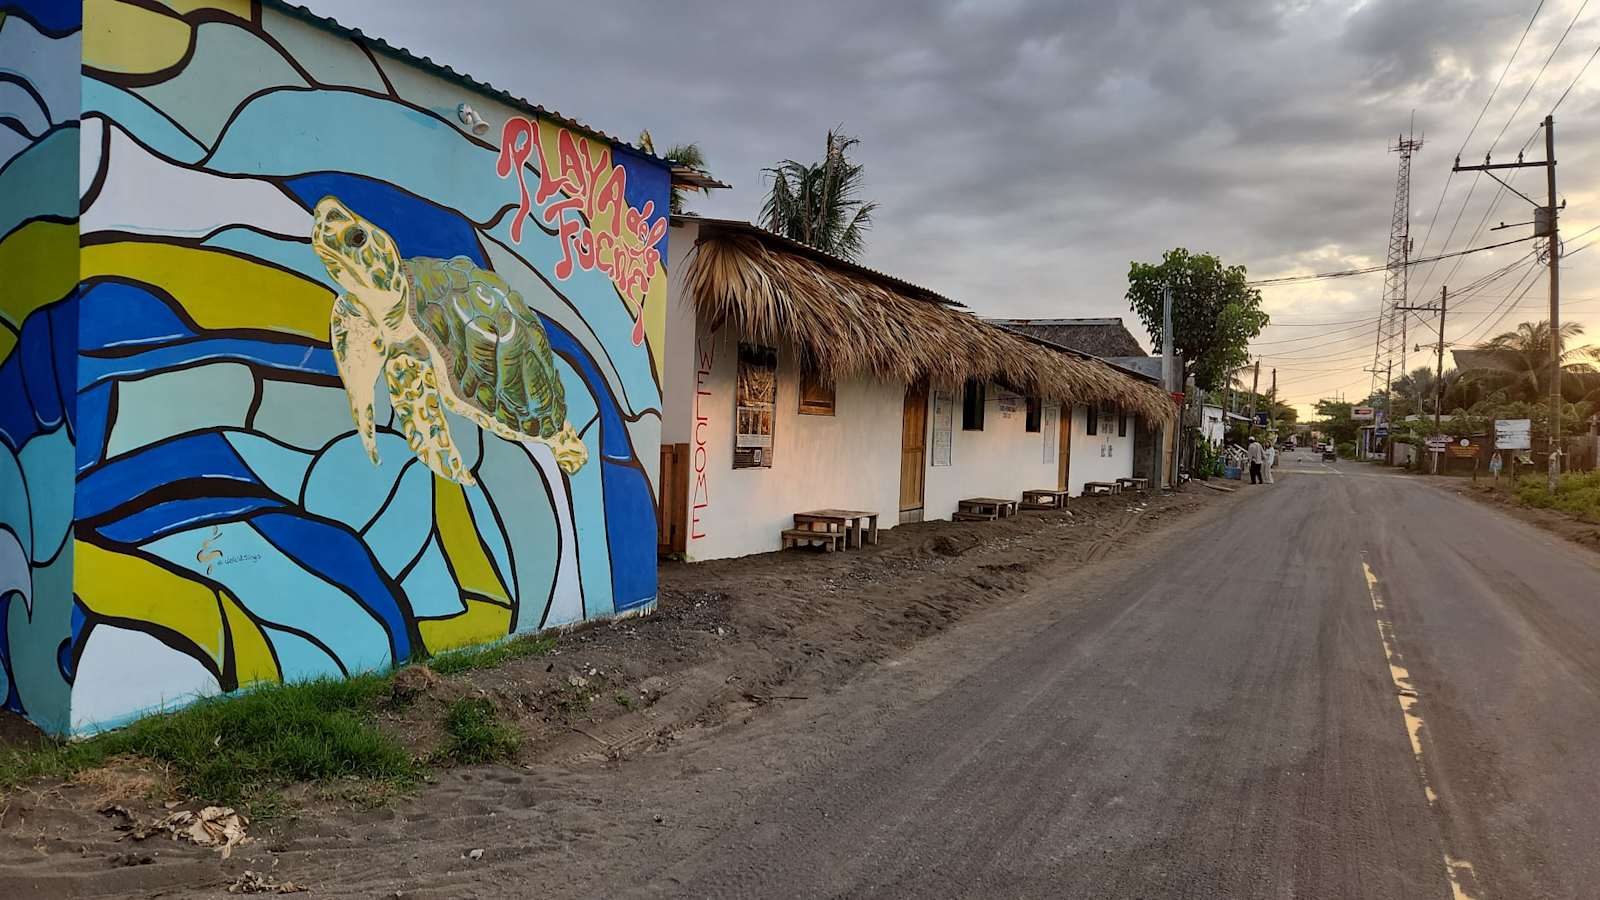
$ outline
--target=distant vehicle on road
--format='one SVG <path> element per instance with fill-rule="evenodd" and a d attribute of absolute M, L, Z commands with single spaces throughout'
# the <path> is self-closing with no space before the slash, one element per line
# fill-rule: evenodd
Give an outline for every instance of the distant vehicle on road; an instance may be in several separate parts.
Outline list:
<path fill-rule="evenodd" d="M 1331 446 L 1323 447 L 1321 458 L 1324 461 L 1336 461 L 1337 457 L 1335 449 Z"/>

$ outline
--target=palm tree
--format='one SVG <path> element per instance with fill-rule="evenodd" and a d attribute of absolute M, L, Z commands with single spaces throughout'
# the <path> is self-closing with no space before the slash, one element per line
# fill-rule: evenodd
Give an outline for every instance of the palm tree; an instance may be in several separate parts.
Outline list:
<path fill-rule="evenodd" d="M 761 212 L 762 223 L 769 230 L 849 260 L 855 260 L 864 250 L 865 234 L 877 205 L 857 198 L 864 181 L 864 166 L 849 161 L 848 152 L 860 142 L 835 129 L 828 131 L 824 158 L 820 163 L 808 164 L 789 159 L 763 171 L 771 178 L 771 189 Z"/>
<path fill-rule="evenodd" d="M 1503 390 L 1513 399 L 1535 402 L 1547 397 L 1552 376 L 1550 325 L 1547 321 L 1520 323 L 1515 330 L 1499 334 L 1480 346 L 1475 375 L 1491 390 Z M 1584 378 L 1572 377 L 1592 375 L 1596 370 L 1590 361 L 1596 357 L 1593 346 L 1570 347 L 1584 331 L 1577 323 L 1568 322 L 1561 326 L 1561 343 L 1566 348 L 1561 355 L 1561 384 L 1564 394 L 1569 387 L 1579 387 Z"/>
<path fill-rule="evenodd" d="M 701 171 L 706 170 L 706 158 L 703 151 L 697 143 L 672 145 L 657 155 L 673 163 Z M 669 212 L 673 215 L 683 214 L 686 191 L 700 191 L 701 188 L 674 183 L 670 189 Z M 651 133 L 647 130 L 642 130 L 638 140 L 639 147 L 649 153 L 656 154 Z"/>

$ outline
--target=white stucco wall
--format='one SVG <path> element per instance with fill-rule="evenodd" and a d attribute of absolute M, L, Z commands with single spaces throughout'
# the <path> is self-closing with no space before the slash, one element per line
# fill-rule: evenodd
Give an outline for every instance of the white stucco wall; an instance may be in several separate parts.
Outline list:
<path fill-rule="evenodd" d="M 1068 478 L 1068 489 L 1074 497 L 1080 495 L 1086 481 L 1114 481 L 1120 477 L 1131 477 L 1133 472 L 1134 433 L 1139 423 L 1129 415 L 1126 437 L 1118 437 L 1117 417 L 1113 416 L 1101 416 L 1097 435 L 1087 434 L 1089 407 L 1075 406 L 1073 412 L 1072 431 Z"/>
<path fill-rule="evenodd" d="M 957 510 L 958 500 L 975 497 L 1020 498 L 1021 492 L 1030 489 L 1054 489 L 1058 480 L 1058 449 L 1053 446 L 1047 462 L 1044 455 L 1044 428 L 1035 433 L 1026 432 L 1025 400 L 992 384 L 988 386 L 984 430 L 965 432 L 962 428 L 961 396 L 955 392 L 951 466 L 928 466 L 925 493 L 924 519 L 947 519 Z M 1003 395 L 1015 397 L 1015 412 L 1008 417 L 1002 413 L 1000 399 Z M 932 453 L 932 416 L 930 412 L 929 458 Z"/>
<path fill-rule="evenodd" d="M 690 468 L 686 558 L 696 561 L 780 550 L 782 529 L 793 527 L 793 513 L 820 508 L 847 508 L 879 512 L 881 529 L 893 527 L 897 521 L 903 386 L 856 378 L 837 385 L 834 416 L 801 415 L 798 411 L 798 368 L 792 348 L 780 347 L 772 467 L 733 468 L 734 415 L 737 339 L 727 328 L 713 334 L 703 328 L 694 345 L 672 347 L 674 363 L 693 367 L 689 420 Z"/>

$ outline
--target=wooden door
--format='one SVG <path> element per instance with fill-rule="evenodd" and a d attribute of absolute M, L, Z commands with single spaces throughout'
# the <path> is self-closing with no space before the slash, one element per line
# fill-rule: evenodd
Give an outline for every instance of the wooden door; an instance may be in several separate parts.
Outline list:
<path fill-rule="evenodd" d="M 686 550 L 686 534 L 688 514 L 689 468 L 690 453 L 688 443 L 662 444 L 660 448 L 660 463 L 658 515 L 658 554 L 683 554 Z"/>
<path fill-rule="evenodd" d="M 1059 420 L 1059 436 L 1057 448 L 1058 460 L 1058 490 L 1068 490 L 1069 465 L 1072 428 L 1072 417 L 1074 408 L 1072 404 L 1062 404 Z"/>
<path fill-rule="evenodd" d="M 903 410 L 902 455 L 900 478 L 900 509 L 903 521 L 907 512 L 920 513 L 923 506 L 926 466 L 928 389 L 925 383 L 909 387 L 905 395 Z"/>

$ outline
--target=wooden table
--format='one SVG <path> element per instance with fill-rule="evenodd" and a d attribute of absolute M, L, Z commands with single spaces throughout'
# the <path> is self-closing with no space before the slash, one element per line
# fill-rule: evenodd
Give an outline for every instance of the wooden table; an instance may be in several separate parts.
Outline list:
<path fill-rule="evenodd" d="M 1069 495 L 1068 491 L 1052 489 L 1024 490 L 1022 497 L 1021 507 L 1025 509 L 1059 509 L 1064 507 Z"/>
<path fill-rule="evenodd" d="M 797 528 L 805 528 L 813 530 L 834 531 L 842 530 L 845 534 L 846 546 L 860 548 L 864 543 L 879 544 L 878 513 L 870 511 L 835 509 L 821 509 L 794 514 L 794 521 Z M 817 530 L 818 525 L 824 526 Z"/>
<path fill-rule="evenodd" d="M 1149 486 L 1149 479 L 1142 477 L 1119 477 L 1117 480 L 1118 485 L 1124 488 L 1141 492 L 1147 490 Z"/>
<path fill-rule="evenodd" d="M 1087 495 L 1102 494 L 1118 494 L 1122 491 L 1120 484 L 1113 482 L 1092 481 L 1084 483 L 1083 493 Z"/>
<path fill-rule="evenodd" d="M 958 500 L 958 510 L 954 517 L 959 520 L 992 519 L 1016 515 L 1017 501 L 998 498 L 978 497 Z"/>

